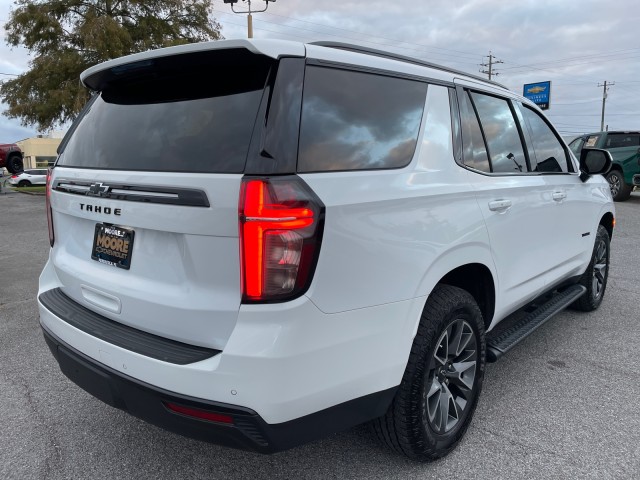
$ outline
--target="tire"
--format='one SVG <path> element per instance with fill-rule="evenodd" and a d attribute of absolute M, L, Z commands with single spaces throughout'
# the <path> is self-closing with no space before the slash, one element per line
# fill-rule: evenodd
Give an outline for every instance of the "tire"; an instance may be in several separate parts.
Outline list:
<path fill-rule="evenodd" d="M 582 297 L 572 304 L 572 308 L 586 312 L 596 310 L 601 304 L 606 289 L 608 277 L 610 254 L 610 240 L 608 232 L 604 226 L 599 225 L 596 236 L 593 253 L 587 269 L 582 276 L 578 283 L 586 287 L 587 291 Z"/>
<path fill-rule="evenodd" d="M 27 180 L 22 180 L 18 182 L 18 187 L 26 187 L 31 186 L 31 182 L 30 182 Z"/>
<path fill-rule="evenodd" d="M 617 202 L 629 200 L 633 187 L 627 184 L 624 180 L 622 172 L 616 169 L 609 172 L 606 177 L 608 181 L 610 186 L 613 200 Z"/>
<path fill-rule="evenodd" d="M 23 171 L 23 162 L 22 158 L 18 155 L 13 155 L 7 159 L 6 166 L 7 170 L 12 174 L 15 174 Z"/>
<path fill-rule="evenodd" d="M 372 428 L 380 440 L 390 448 L 412 459 L 420 461 L 430 461 L 443 457 L 455 448 L 470 424 L 480 393 L 484 376 L 486 347 L 484 322 L 479 308 L 473 297 L 466 291 L 456 287 L 438 284 L 427 300 L 411 350 L 407 366 L 402 381 L 386 414 L 372 421 Z M 447 402 L 446 418 L 442 405 Z M 448 358 L 444 364 L 437 359 Z M 459 348 L 465 340 L 465 347 Z M 457 347 L 452 349 L 457 339 Z M 455 366 L 446 370 L 451 364 Z"/>

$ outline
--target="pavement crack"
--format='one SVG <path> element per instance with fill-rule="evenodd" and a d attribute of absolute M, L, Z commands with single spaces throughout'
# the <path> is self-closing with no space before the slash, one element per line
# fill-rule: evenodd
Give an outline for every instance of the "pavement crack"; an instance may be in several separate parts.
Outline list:
<path fill-rule="evenodd" d="M 56 441 L 56 436 L 52 425 L 48 423 L 44 415 L 39 411 L 31 389 L 26 382 L 11 378 L 6 372 L 2 372 L 5 381 L 22 390 L 28 407 L 32 411 L 37 423 L 43 427 L 46 433 L 49 453 L 45 459 L 43 479 L 50 478 L 52 473 L 54 472 L 54 468 L 62 463 L 62 452 L 60 447 Z"/>
<path fill-rule="evenodd" d="M 500 438 L 505 438 L 512 444 L 521 449 L 523 456 L 530 456 L 536 453 L 540 453 L 558 458 L 571 464 L 572 466 L 580 468 L 582 464 L 578 462 L 572 457 L 558 453 L 557 451 L 536 447 L 521 441 L 514 437 L 504 432 L 497 432 L 485 427 L 477 427 L 481 432 Z"/>

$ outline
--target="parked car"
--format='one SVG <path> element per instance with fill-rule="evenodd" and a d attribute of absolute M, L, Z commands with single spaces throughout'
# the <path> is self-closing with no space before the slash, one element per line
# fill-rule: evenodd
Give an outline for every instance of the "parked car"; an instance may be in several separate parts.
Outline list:
<path fill-rule="evenodd" d="M 35 185 L 46 185 L 47 169 L 28 169 L 23 171 L 16 174 L 11 175 L 8 181 L 10 184 L 15 185 L 19 187 L 23 187 Z"/>
<path fill-rule="evenodd" d="M 23 155 L 21 149 L 15 144 L 0 144 L 0 171 L 4 167 L 12 174 L 21 172 L 23 169 Z"/>
<path fill-rule="evenodd" d="M 423 61 L 346 44 L 326 43 L 307 44 L 269 40 L 224 40 L 146 52 L 96 65 L 83 73 L 80 80 L 95 93 L 60 147 L 60 155 L 48 178 L 47 207 L 51 253 L 40 278 L 38 298 L 43 334 L 64 375 L 97 398 L 163 428 L 200 439 L 266 453 L 282 450 L 369 420 L 386 445 L 415 460 L 434 460 L 452 451 L 469 426 L 482 388 L 486 361 L 494 361 L 568 304 L 586 312 L 598 308 L 606 291 L 614 213 L 610 189 L 602 175 L 612 163 L 607 151 L 585 148 L 578 161 L 540 110 L 528 100 L 495 83 Z M 505 331 L 503 321 L 523 313 L 520 321 Z"/>
<path fill-rule="evenodd" d="M 573 140 L 569 145 L 572 151 L 579 156 L 583 148 L 600 148 L 611 152 L 613 163 L 610 171 L 607 175 L 614 201 L 626 201 L 630 196 L 634 185 L 640 185 L 640 150 L 640 131 L 605 131 L 584 135 Z M 637 180 L 634 184 L 634 176 Z"/>

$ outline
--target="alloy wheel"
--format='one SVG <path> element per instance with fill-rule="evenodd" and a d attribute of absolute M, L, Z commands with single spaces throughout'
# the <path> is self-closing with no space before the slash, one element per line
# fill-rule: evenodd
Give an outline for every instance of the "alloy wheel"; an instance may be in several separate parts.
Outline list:
<path fill-rule="evenodd" d="M 592 283 L 592 289 L 594 300 L 598 300 L 602 294 L 605 286 L 608 265 L 607 250 L 607 246 L 605 240 L 599 239 L 595 249 Z"/>
<path fill-rule="evenodd" d="M 608 180 L 610 185 L 612 196 L 615 197 L 617 196 L 620 190 L 621 185 L 621 181 L 618 175 L 612 173 L 612 174 L 609 175 Z"/>
<path fill-rule="evenodd" d="M 448 325 L 439 338 L 434 352 L 429 362 L 429 372 L 425 377 L 424 404 L 426 419 L 433 431 L 439 434 L 449 433 L 459 423 L 472 399 L 478 358 L 478 352 L 476 335 L 470 324 L 462 319 L 456 319 Z"/>

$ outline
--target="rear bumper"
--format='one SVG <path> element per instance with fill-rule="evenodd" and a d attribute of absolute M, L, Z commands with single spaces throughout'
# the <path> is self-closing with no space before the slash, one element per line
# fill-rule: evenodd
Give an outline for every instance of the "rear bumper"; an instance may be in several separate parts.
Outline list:
<path fill-rule="evenodd" d="M 265 453 L 281 451 L 321 437 L 333 432 L 340 431 L 384 414 L 396 392 L 394 388 L 364 396 L 294 420 L 278 424 L 268 424 L 255 412 L 248 408 L 184 396 L 155 387 L 120 373 L 97 362 L 66 344 L 43 326 L 43 333 L 48 346 L 58 362 L 62 372 L 71 380 L 92 395 L 113 407 L 121 409 L 143 420 L 175 433 L 225 446 Z M 167 403 L 203 410 L 233 418 L 232 423 L 222 423 L 197 419 L 171 411 L 166 407 Z"/>

